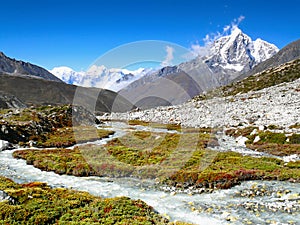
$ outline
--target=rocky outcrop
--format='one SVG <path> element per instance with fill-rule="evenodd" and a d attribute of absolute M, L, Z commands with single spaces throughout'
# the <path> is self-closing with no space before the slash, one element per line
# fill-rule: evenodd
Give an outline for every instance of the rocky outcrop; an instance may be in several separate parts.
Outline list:
<path fill-rule="evenodd" d="M 35 108 L 27 109 L 25 116 L 22 110 L 15 113 L 11 113 L 4 119 L 0 120 L 0 140 L 5 140 L 11 143 L 16 144 L 20 142 L 27 142 L 37 136 L 41 136 L 42 137 L 56 128 L 77 126 L 82 125 L 91 125 L 98 124 L 101 122 L 93 114 L 81 106 L 74 106 L 69 105 L 65 106 L 53 107 L 48 107 L 36 109 Z M 15 116 L 22 117 L 27 117 L 22 121 L 16 121 L 10 118 Z"/>
<path fill-rule="evenodd" d="M 27 106 L 21 100 L 14 96 L 0 91 L 0 108 L 6 109 L 7 108 L 24 108 Z"/>
<path fill-rule="evenodd" d="M 300 39 L 298 40 L 293 42 L 289 44 L 283 48 L 276 54 L 274 55 L 270 58 L 262 62 L 256 66 L 250 71 L 236 78 L 236 80 L 240 80 L 251 75 L 262 72 L 263 71 L 269 69 L 273 67 L 277 67 L 278 66 L 296 59 L 300 59 Z"/>

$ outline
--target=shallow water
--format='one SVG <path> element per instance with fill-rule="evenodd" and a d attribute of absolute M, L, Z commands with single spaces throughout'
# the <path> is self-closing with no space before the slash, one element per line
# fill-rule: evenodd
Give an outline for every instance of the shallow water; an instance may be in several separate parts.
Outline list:
<path fill-rule="evenodd" d="M 0 153 L 0 175 L 8 177 L 19 183 L 38 181 L 45 182 L 54 187 L 61 187 L 72 188 L 78 190 L 87 191 L 92 194 L 103 197 L 127 196 L 133 199 L 140 199 L 152 206 L 160 213 L 173 221 L 176 220 L 191 222 L 197 224 L 246 224 L 252 222 L 252 224 L 300 224 L 300 184 L 296 184 L 287 182 L 267 181 L 249 181 L 228 190 L 220 190 L 199 195 L 177 194 L 164 192 L 156 189 L 154 181 L 148 180 L 142 180 L 127 178 L 121 178 L 77 177 L 65 175 L 59 175 L 52 172 L 45 172 L 26 164 L 25 160 L 19 160 L 12 157 L 12 151 L 4 151 Z M 99 142 L 92 142 L 95 144 L 103 144 L 112 138 L 124 135 L 129 127 L 125 125 L 120 126 L 115 124 L 114 128 L 109 128 L 117 131 L 114 135 Z"/>

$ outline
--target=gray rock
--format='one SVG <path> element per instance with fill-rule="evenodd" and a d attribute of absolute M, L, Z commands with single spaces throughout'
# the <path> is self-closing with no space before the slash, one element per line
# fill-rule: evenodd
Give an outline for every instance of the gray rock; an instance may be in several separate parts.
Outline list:
<path fill-rule="evenodd" d="M 16 200 L 12 197 L 8 195 L 5 191 L 1 190 L 0 191 L 0 202 L 8 201 L 10 204 L 16 204 Z"/>
<path fill-rule="evenodd" d="M 13 148 L 12 144 L 7 141 L 3 140 L 0 140 L 0 151 L 8 150 Z"/>

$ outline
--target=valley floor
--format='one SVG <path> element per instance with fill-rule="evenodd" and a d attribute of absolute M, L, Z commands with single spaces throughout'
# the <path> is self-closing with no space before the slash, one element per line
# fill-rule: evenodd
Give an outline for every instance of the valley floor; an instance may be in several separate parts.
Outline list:
<path fill-rule="evenodd" d="M 69 220 L 90 222 L 91 217 L 99 224 L 167 224 L 174 219 L 198 224 L 202 221 L 212 224 L 221 224 L 225 222 L 232 224 L 256 224 L 264 221 L 268 224 L 297 224 L 300 208 L 299 202 L 300 190 L 299 182 L 300 172 L 299 154 L 300 150 L 300 78 L 296 81 L 245 94 L 200 101 L 193 100 L 185 104 L 120 114 L 114 113 L 98 118 L 107 122 L 94 128 L 94 117 L 83 110 L 82 115 L 89 118 L 84 125 L 71 126 L 70 107 L 27 109 L 16 112 L 7 110 L 2 113 L 0 137 L 14 137 L 12 145 L 2 142 L 2 149 L 25 145 L 25 148 L 1 151 L 1 176 L 9 177 L 20 184 L 1 178 L 1 193 L 12 198 L 0 202 L 3 209 L 0 220 L 12 224 L 19 219 L 21 207 L 31 221 L 45 221 L 61 224 Z M 47 185 L 38 183 L 24 184 L 33 181 L 46 182 L 53 187 L 73 188 L 104 197 L 128 196 L 134 199 L 141 199 L 155 208 L 153 210 L 143 203 L 124 198 L 102 199 L 64 189 L 68 209 L 55 216 L 44 199 L 57 192 L 62 193 L 61 189 L 50 189 Z M 88 210 L 90 204 L 106 215 L 108 220 L 99 222 L 103 215 Z M 81 205 L 77 197 L 87 199 L 88 203 Z M 37 214 L 33 214 L 32 208 L 44 208 Z M 125 216 L 135 214 L 133 221 Z M 57 202 L 57 207 L 61 207 L 61 203 Z M 121 217 L 118 210 L 122 211 Z"/>

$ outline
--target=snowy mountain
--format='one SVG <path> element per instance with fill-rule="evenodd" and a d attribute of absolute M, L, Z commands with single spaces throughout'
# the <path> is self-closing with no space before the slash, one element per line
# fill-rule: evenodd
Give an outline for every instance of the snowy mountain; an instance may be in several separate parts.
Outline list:
<path fill-rule="evenodd" d="M 104 66 L 99 66 L 93 65 L 89 70 L 85 72 L 86 71 L 77 72 L 72 69 L 68 67 L 57 67 L 53 68 L 50 72 L 68 84 L 72 84 L 85 87 L 93 87 L 102 88 L 114 91 L 118 91 L 134 81 L 140 78 L 146 74 L 151 72 L 153 69 L 148 69 L 140 68 L 136 70 L 132 71 L 125 69 L 109 69 Z"/>
<path fill-rule="evenodd" d="M 274 55 L 278 52 L 278 48 L 274 45 L 260 39 L 253 41 L 249 36 L 245 34 L 236 26 L 232 26 L 230 34 L 220 37 L 206 46 L 206 55 L 200 55 L 190 61 L 171 67 L 165 67 L 150 75 L 145 76 L 138 80 L 130 84 L 119 92 L 123 96 L 135 104 L 140 108 L 146 108 L 153 107 L 154 97 L 157 98 L 158 105 L 167 104 L 180 104 L 199 94 L 210 90 L 220 86 L 226 85 L 241 75 L 249 71 L 256 65 L 260 63 Z"/>
<path fill-rule="evenodd" d="M 279 50 L 276 46 L 260 39 L 260 38 L 254 41 L 247 35 L 242 32 L 238 27 L 234 26 L 231 30 L 231 33 L 216 40 L 210 45 L 209 55 L 205 57 L 204 56 L 205 62 L 214 72 L 219 72 L 225 70 L 224 72 L 234 73 L 239 72 L 246 72 L 252 69 L 254 66 L 276 54 Z"/>
<path fill-rule="evenodd" d="M 252 69 L 254 66 L 276 54 L 279 50 L 276 46 L 265 41 L 259 38 L 254 41 L 247 35 L 242 32 L 237 26 L 233 26 L 230 34 L 225 36 L 221 37 L 213 42 L 210 46 L 209 53 L 204 59 L 206 64 L 215 72 L 219 72 L 223 69 L 228 72 L 234 73 L 241 72 L 246 72 Z"/>

